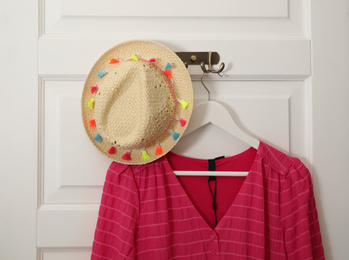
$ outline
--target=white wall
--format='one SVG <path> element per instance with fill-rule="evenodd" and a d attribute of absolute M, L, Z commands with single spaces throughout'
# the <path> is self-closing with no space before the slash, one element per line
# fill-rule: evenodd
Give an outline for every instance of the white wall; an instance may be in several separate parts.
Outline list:
<path fill-rule="evenodd" d="M 1 111 L 0 128 L 0 250 L 0 260 L 6 260 L 35 259 L 36 253 L 36 222 L 37 194 L 37 167 L 38 127 L 37 123 L 38 105 L 37 47 L 38 23 L 38 2 L 31 0 L 26 1 L 0 1 L 0 30 L 1 34 L 0 47 L 0 107 Z"/>
<path fill-rule="evenodd" d="M 326 259 L 340 260 L 349 259 L 349 252 L 348 248 L 349 242 L 349 191 L 348 187 L 349 177 L 347 164 L 349 159 L 349 53 L 349 2 L 345 0 L 337 1 L 312 1 L 312 30 L 313 64 L 312 93 L 313 91 L 313 177 L 320 223 Z"/>

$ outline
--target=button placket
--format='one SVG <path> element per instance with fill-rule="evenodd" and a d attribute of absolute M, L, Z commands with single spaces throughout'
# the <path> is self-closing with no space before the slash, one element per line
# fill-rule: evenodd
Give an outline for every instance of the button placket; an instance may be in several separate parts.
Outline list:
<path fill-rule="evenodd" d="M 213 231 L 212 231 L 208 234 L 209 240 L 208 242 L 207 240 L 207 247 L 208 251 L 207 251 L 209 258 L 214 257 L 211 259 L 216 259 L 219 253 L 219 248 L 218 235 Z"/>

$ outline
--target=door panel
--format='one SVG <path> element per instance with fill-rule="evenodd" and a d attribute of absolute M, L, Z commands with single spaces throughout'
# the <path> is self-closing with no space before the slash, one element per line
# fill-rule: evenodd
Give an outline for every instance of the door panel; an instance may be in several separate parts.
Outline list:
<path fill-rule="evenodd" d="M 290 1 L 284 0 L 270 0 L 266 1 L 250 0 L 239 0 L 231 1 L 227 0 L 216 2 L 194 0 L 189 2 L 183 0 L 170 2 L 154 0 L 141 2 L 135 0 L 122 2 L 118 1 L 104 0 L 98 2 L 77 0 L 72 1 L 64 0 L 54 0 L 48 1 L 42 0 L 42 16 L 43 22 L 42 27 L 45 35 L 109 35 L 120 36 L 127 33 L 127 37 L 143 38 L 148 34 L 152 37 L 156 34 L 161 34 L 165 38 L 164 34 L 200 35 L 205 34 L 215 35 L 220 34 L 227 35 L 226 27 L 232 30 L 227 33 L 242 34 L 250 33 L 255 34 L 265 34 L 276 33 L 293 35 L 302 31 L 302 15 L 303 1 L 297 0 Z"/>
<path fill-rule="evenodd" d="M 44 96 L 43 108 L 44 113 L 43 122 L 43 141 L 44 145 L 43 150 L 43 174 L 42 176 L 44 189 L 42 194 L 42 200 L 45 204 L 68 203 L 99 203 L 99 197 L 104 179 L 100 171 L 108 168 L 110 161 L 101 154 L 95 151 L 94 147 L 90 145 L 81 120 L 81 105 L 80 100 L 84 82 L 82 81 L 45 81 L 43 86 Z M 92 160 L 87 160 L 86 154 L 92 154 Z"/>
<path fill-rule="evenodd" d="M 64 251 L 64 248 L 69 249 L 75 248 L 75 249 L 91 247 L 91 240 L 93 239 L 94 229 L 97 219 L 97 212 L 98 208 L 97 204 L 89 204 L 85 205 L 77 204 L 66 205 L 68 204 L 51 205 L 47 204 L 40 207 L 38 214 L 38 232 L 37 243 L 39 248 L 43 248 L 43 253 L 47 250 L 51 251 L 55 248 L 60 251 Z"/>
<path fill-rule="evenodd" d="M 136 0 L 132 0 L 125 2 L 118 2 L 107 0 L 101 1 L 98 6 L 94 0 L 84 0 L 86 1 L 76 0 L 71 1 L 65 0 L 55 0 L 55 7 L 60 6 L 60 13 L 62 17 L 83 17 L 87 16 L 100 17 L 106 17 L 110 16 L 117 17 L 257 17 L 286 17 L 288 9 L 288 0 L 271 0 L 267 1 L 263 4 L 257 0 L 235 0 L 237 1 L 221 0 L 219 4 L 213 5 L 203 4 L 200 0 L 196 0 L 188 2 L 184 0 L 179 0 L 171 3 L 152 0 L 145 2 L 140 2 Z M 48 5 L 47 10 L 53 9 Z M 251 6 L 256 6 L 260 8 L 251 8 Z"/>
<path fill-rule="evenodd" d="M 85 260 L 90 259 L 91 252 L 87 249 L 62 249 L 62 252 L 58 249 L 54 249 L 45 251 L 40 253 L 40 259 L 51 260 L 63 260 L 61 259 L 68 260 Z"/>

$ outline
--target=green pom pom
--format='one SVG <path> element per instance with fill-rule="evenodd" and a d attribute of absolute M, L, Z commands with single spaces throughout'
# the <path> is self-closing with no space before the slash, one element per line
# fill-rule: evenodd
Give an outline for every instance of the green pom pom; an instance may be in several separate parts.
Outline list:
<path fill-rule="evenodd" d="M 88 103 L 88 107 L 91 109 L 93 109 L 94 105 L 94 99 L 91 99 Z"/>
<path fill-rule="evenodd" d="M 142 158 L 143 160 L 147 160 L 151 157 L 150 156 L 146 151 L 147 150 L 143 150 L 142 153 Z"/>
<path fill-rule="evenodd" d="M 182 100 L 180 101 L 183 108 L 185 109 L 188 105 L 190 103 L 186 102 L 188 101 Z"/>

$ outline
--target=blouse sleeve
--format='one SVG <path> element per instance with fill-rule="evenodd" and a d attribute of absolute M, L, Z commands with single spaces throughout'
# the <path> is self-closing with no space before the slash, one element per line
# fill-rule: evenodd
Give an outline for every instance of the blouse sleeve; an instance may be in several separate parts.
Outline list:
<path fill-rule="evenodd" d="M 121 165 L 113 161 L 107 173 L 103 191 L 99 213 L 94 239 L 91 258 L 92 260 L 103 259 L 136 259 L 135 243 L 134 242 L 135 230 L 138 222 L 139 214 L 139 200 L 138 191 L 131 166 Z"/>
<path fill-rule="evenodd" d="M 280 205 L 281 222 L 284 234 L 286 252 L 288 260 L 315 260 L 324 259 L 324 255 L 316 207 L 314 196 L 312 183 L 310 174 L 308 170 L 298 159 L 294 159 L 294 163 L 285 179 L 280 198 L 281 206 Z"/>

